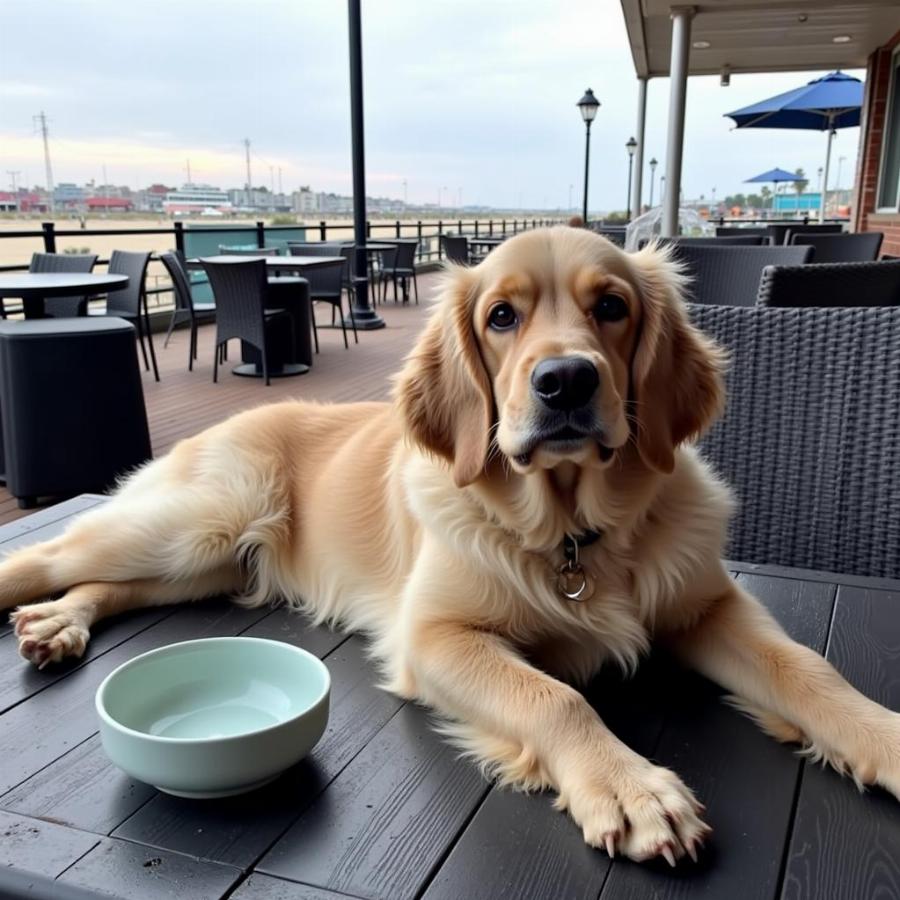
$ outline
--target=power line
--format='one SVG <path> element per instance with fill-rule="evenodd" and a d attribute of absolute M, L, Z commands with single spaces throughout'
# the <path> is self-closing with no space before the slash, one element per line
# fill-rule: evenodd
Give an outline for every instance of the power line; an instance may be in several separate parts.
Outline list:
<path fill-rule="evenodd" d="M 243 141 L 245 148 L 247 178 L 246 189 L 249 193 L 252 189 L 250 154 L 250 139 L 246 137 Z"/>
<path fill-rule="evenodd" d="M 6 170 L 6 174 L 10 175 L 12 193 L 15 194 L 17 193 L 17 184 L 16 184 L 18 176 L 22 174 L 20 170 Z"/>

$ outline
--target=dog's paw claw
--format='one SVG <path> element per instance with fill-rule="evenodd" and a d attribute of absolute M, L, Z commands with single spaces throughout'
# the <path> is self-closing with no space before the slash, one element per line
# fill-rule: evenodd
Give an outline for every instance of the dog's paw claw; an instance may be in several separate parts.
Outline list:
<path fill-rule="evenodd" d="M 19 641 L 19 654 L 42 670 L 52 662 L 59 662 L 66 657 L 81 657 L 85 651 L 89 637 L 89 632 L 77 615 L 70 610 L 60 608 L 52 603 L 45 603 L 39 605 L 21 608 L 14 613 L 15 631 Z"/>

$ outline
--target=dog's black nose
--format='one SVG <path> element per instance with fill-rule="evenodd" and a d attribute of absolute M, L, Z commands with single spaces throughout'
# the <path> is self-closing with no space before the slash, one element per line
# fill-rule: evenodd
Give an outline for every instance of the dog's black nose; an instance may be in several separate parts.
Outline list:
<path fill-rule="evenodd" d="M 532 373 L 531 382 L 534 393 L 548 407 L 555 410 L 574 410 L 587 404 L 594 394 L 599 384 L 599 376 L 595 366 L 584 358 L 575 356 L 544 359 L 536 365 Z"/>

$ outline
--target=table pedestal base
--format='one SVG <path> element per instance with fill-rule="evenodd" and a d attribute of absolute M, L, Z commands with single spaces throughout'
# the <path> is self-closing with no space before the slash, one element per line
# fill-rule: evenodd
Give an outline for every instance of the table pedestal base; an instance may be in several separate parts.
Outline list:
<path fill-rule="evenodd" d="M 287 377 L 305 374 L 311 368 L 307 365 L 299 363 L 288 363 L 270 369 L 269 374 L 270 378 L 276 378 Z M 246 377 L 264 378 L 262 368 L 253 363 L 245 363 L 232 368 L 233 374 Z"/>

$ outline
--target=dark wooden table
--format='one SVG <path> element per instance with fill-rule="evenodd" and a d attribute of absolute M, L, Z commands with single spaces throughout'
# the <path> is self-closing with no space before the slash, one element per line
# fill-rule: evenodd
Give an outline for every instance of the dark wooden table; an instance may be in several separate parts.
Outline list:
<path fill-rule="evenodd" d="M 4 298 L 22 298 L 25 318 L 39 318 L 43 316 L 45 299 L 55 297 L 74 295 L 86 295 L 113 292 L 127 288 L 130 279 L 124 275 L 97 273 L 58 272 L 44 273 L 16 273 L 0 274 L 0 307 Z"/>
<path fill-rule="evenodd" d="M 308 626 L 301 616 L 266 607 L 252 611 L 213 600 L 182 607 L 145 610 L 98 626 L 84 659 L 40 672 L 19 659 L 9 626 L 0 629 L 0 891 L 20 889 L 59 900 L 89 892 L 130 898 L 336 900 L 346 896 L 384 900 L 619 898 L 803 898 L 853 900 L 900 897 L 900 803 L 878 789 L 861 796 L 851 782 L 795 756 L 722 702 L 715 687 L 656 656 L 630 681 L 603 675 L 586 693 L 611 727 L 634 748 L 677 771 L 706 804 L 714 834 L 698 865 L 634 864 L 586 847 L 571 820 L 552 809 L 550 798 L 495 790 L 432 731 L 426 711 L 378 690 L 362 639 Z M 274 638 L 303 646 L 324 659 L 334 680 L 329 731 L 310 757 L 276 782 L 246 797 L 214 801 L 176 800 L 128 778 L 107 760 L 99 744 L 93 700 L 97 685 L 112 668 L 146 650 L 193 637 L 240 634 Z M 734 563 L 735 576 L 762 599 L 794 637 L 825 654 L 852 683 L 892 709 L 900 709 L 900 583 Z M 71 517 L 103 500 L 86 495 L 0 528 L 0 550 L 57 535 Z"/>

